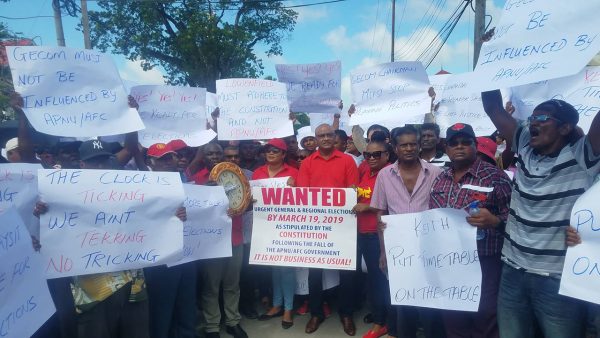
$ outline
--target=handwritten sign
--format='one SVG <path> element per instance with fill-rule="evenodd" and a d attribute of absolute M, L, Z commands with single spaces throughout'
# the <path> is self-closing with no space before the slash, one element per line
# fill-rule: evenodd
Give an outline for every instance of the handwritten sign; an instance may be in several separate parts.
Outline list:
<path fill-rule="evenodd" d="M 356 106 L 356 112 L 350 117 L 350 125 L 365 123 L 375 123 L 381 121 L 399 121 L 403 119 L 419 115 L 424 115 L 430 111 L 430 99 L 428 95 L 429 80 L 424 68 L 420 62 L 397 62 L 383 64 L 351 72 L 351 82 L 352 98 Z"/>
<path fill-rule="evenodd" d="M 268 80 L 252 79 L 226 79 L 217 80 L 216 84 L 220 114 L 218 121 L 218 139 L 223 140 L 238 140 L 278 138 L 293 135 L 293 126 L 289 118 L 289 107 L 287 101 L 286 86 L 282 83 Z"/>
<path fill-rule="evenodd" d="M 139 112 L 146 128 L 138 132 L 140 142 L 143 146 L 148 147 L 156 143 L 166 143 L 175 139 L 183 139 L 189 146 L 196 147 L 206 144 L 217 135 L 211 130 L 206 130 L 205 104 L 206 92 L 205 88 L 168 86 L 160 85 L 144 85 L 131 88 L 131 94 L 136 100 L 139 105 Z"/>
<path fill-rule="evenodd" d="M 0 267 L 0 337 L 30 337 L 51 317 L 55 309 L 43 272 L 43 259 L 39 253 L 34 252 L 29 234 L 15 209 L 13 207 L 0 215 L 0 259 L 2 263 Z"/>
<path fill-rule="evenodd" d="M 278 80 L 286 84 L 287 88 L 287 94 L 290 110 L 294 112 L 321 113 L 339 113 L 338 105 L 341 98 L 341 61 L 310 64 L 275 64 Z"/>
<path fill-rule="evenodd" d="M 79 137 L 99 136 L 121 134 L 143 129 L 144 126 L 136 110 L 129 108 L 127 95 L 115 66 L 109 55 L 94 50 L 76 49 L 62 47 L 24 46 L 6 47 L 15 90 L 20 93 L 23 99 L 23 109 L 28 119 L 36 130 L 51 135 Z"/>
<path fill-rule="evenodd" d="M 596 24 L 597 14 L 600 9 L 600 3 L 595 1 L 577 0 L 570 1 L 556 0 L 548 0 L 542 1 L 528 0 L 526 1 L 506 1 L 494 35 L 490 41 L 483 44 L 475 70 L 478 87 L 483 91 L 503 88 L 571 75 L 580 71 L 600 49 L 600 27 Z"/>
<path fill-rule="evenodd" d="M 261 188 L 255 187 L 252 192 L 257 201 L 254 205 L 253 232 L 249 263 L 252 264 L 348 270 L 356 269 L 356 218 L 351 209 L 356 203 L 356 192 L 352 189 L 324 188 Z"/>
<path fill-rule="evenodd" d="M 7 164 L 0 164 L 0 214 L 12 207 L 16 209 L 30 234 L 39 239 L 39 219 L 33 216 L 33 209 L 37 200 L 38 193 L 37 184 L 37 170 L 43 167 L 38 164 L 11 163 Z"/>
<path fill-rule="evenodd" d="M 527 85 L 515 87 L 511 89 L 512 93 L 511 100 L 516 109 L 513 115 L 518 119 L 524 120 L 532 114 L 534 108 L 539 104 L 550 99 L 561 99 L 573 105 L 579 111 L 579 121 L 578 125 L 587 133 L 591 125 L 592 120 L 600 109 L 600 66 L 588 66 L 575 75 L 549 80 L 539 82 Z"/>
<path fill-rule="evenodd" d="M 474 131 L 477 136 L 490 136 L 496 129 L 491 120 L 487 115 L 484 110 L 481 98 L 481 90 L 474 86 L 476 81 L 472 81 L 474 73 L 464 73 L 462 74 L 443 75 L 445 81 L 436 91 L 436 99 L 439 99 L 439 105 L 437 109 L 434 113 L 436 123 L 444 130 L 456 123 L 467 123 L 471 125 Z"/>
<path fill-rule="evenodd" d="M 186 209 L 187 219 L 183 226 L 184 245 L 183 248 L 183 258 L 179 261 L 170 265 L 177 265 L 203 259 L 217 258 L 222 257 L 231 257 L 232 253 L 231 245 L 231 239 L 232 223 L 231 219 L 227 214 L 227 210 L 229 206 L 229 201 L 222 186 L 205 186 L 189 184 L 184 184 L 185 200 L 183 205 Z"/>
<path fill-rule="evenodd" d="M 600 305 L 600 290 L 596 287 L 600 278 L 600 206 L 597 201 L 600 191 L 600 183 L 596 183 L 577 199 L 573 207 L 571 215 L 571 225 L 575 227 L 579 233 L 582 243 L 573 247 L 569 247 L 566 254 L 559 292 L 560 294 L 595 303 Z"/>
<path fill-rule="evenodd" d="M 453 209 L 434 209 L 419 213 L 391 215 L 382 218 L 387 224 L 384 235 L 392 305 L 405 305 L 463 311 L 477 311 L 481 294 L 481 272 L 476 243 L 476 228 L 468 224 L 464 218 L 468 215 L 463 210 Z"/>
<path fill-rule="evenodd" d="M 184 200 L 184 192 L 179 174 L 170 172 L 150 172 L 107 170 L 38 170 L 38 184 L 41 200 L 48 204 L 48 212 L 42 215 L 40 220 L 42 253 L 46 261 L 45 266 L 46 276 L 50 278 L 134 269 L 174 262 L 181 258 L 183 246 L 183 224 L 175 215 L 177 208 L 181 206 Z"/>
<path fill-rule="evenodd" d="M 249 183 L 251 187 L 255 187 L 276 188 L 283 188 L 288 186 L 288 181 L 290 177 L 286 177 L 270 178 L 264 179 L 250 180 Z"/>

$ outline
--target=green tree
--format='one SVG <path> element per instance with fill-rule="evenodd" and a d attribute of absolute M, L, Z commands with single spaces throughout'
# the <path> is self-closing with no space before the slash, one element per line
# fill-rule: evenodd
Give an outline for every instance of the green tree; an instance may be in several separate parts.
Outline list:
<path fill-rule="evenodd" d="M 294 28 L 298 13 L 284 7 L 280 1 L 230 0 L 162 0 L 128 1 L 99 0 L 97 4 L 103 10 L 90 12 L 90 21 L 94 48 L 124 55 L 131 60 L 142 59 L 142 67 L 147 70 L 159 65 L 165 69 L 167 82 L 176 85 L 186 85 L 205 87 L 211 91 L 215 91 L 215 80 L 222 78 L 241 77 L 259 77 L 262 73 L 262 61 L 256 54 L 255 50 L 259 45 L 266 49 L 266 55 L 282 55 L 281 42 Z"/>
<path fill-rule="evenodd" d="M 9 101 L 10 99 L 10 94 L 13 90 L 12 80 L 11 75 L 10 69 L 8 65 L 0 65 L 0 122 L 8 120 L 14 119 L 14 113 L 10 107 Z M 0 40 L 8 39 L 12 37 L 12 35 L 4 23 L 0 22 Z M 2 45 L 0 48 L 4 48 Z"/>

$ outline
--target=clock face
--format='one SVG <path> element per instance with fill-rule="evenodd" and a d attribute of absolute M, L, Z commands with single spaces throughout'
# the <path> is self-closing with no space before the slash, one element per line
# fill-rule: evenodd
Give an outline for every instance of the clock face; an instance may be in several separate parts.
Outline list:
<path fill-rule="evenodd" d="M 219 176 L 217 181 L 219 185 L 223 186 L 230 203 L 230 207 L 234 209 L 239 208 L 244 202 L 244 191 L 242 183 L 236 174 L 228 170 L 223 170 Z"/>

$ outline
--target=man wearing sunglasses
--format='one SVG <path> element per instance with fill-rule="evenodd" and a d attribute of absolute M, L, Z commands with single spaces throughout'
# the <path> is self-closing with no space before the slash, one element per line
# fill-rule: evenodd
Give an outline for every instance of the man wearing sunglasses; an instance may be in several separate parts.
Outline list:
<path fill-rule="evenodd" d="M 297 187 L 320 187 L 349 188 L 358 184 L 358 170 L 354 161 L 350 156 L 341 152 L 334 147 L 335 132 L 329 124 L 322 124 L 316 128 L 315 133 L 318 149 L 302 162 L 297 179 Z M 354 271 L 340 270 L 339 298 L 339 311 L 344 330 L 348 335 L 352 336 L 357 332 L 353 320 L 353 301 L 356 296 L 354 292 Z M 316 331 L 325 318 L 322 305 L 323 301 L 322 293 L 322 269 L 310 268 L 309 273 L 309 303 L 311 318 L 305 328 L 305 333 L 312 333 Z"/>
<path fill-rule="evenodd" d="M 594 177 L 600 172 L 600 113 L 594 117 L 588 135 L 581 137 L 576 129 L 579 118 L 578 110 L 563 100 L 547 100 L 536 107 L 526 126 L 520 126 L 504 108 L 500 90 L 481 93 L 484 109 L 501 134 L 512 140 L 512 151 L 517 154 L 517 169 L 502 253 L 502 258 L 504 262 L 498 301 L 498 318 L 501 337 L 531 337 L 535 320 L 546 336 L 559 337 L 579 337 L 583 323 L 582 302 L 558 294 L 566 249 L 566 230 L 569 226 L 571 210 L 577 198 L 592 185 Z"/>
<path fill-rule="evenodd" d="M 465 219 L 471 225 L 477 227 L 477 250 L 482 273 L 481 295 L 478 312 L 443 311 L 442 315 L 447 338 L 461 337 L 490 338 L 499 337 L 497 318 L 497 300 L 502 264 L 500 255 L 503 241 L 504 226 L 508 215 L 511 192 L 511 182 L 507 175 L 496 166 L 480 159 L 477 155 L 477 143 L 474 131 L 469 124 L 456 123 L 447 129 L 446 152 L 451 161 L 450 167 L 438 176 L 432 187 L 429 202 L 429 208 L 453 208 L 471 211 L 471 215 Z"/>

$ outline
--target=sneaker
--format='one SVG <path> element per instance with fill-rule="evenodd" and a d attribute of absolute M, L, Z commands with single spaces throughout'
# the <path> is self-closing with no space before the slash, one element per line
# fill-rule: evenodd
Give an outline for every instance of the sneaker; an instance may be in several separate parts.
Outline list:
<path fill-rule="evenodd" d="M 309 311 L 309 304 L 307 299 L 306 301 L 304 301 L 300 307 L 296 310 L 296 314 L 299 315 L 304 315 L 308 313 Z"/>
<path fill-rule="evenodd" d="M 328 303 L 324 302 L 323 305 L 323 314 L 325 318 L 329 318 L 331 316 L 332 312 L 330 307 Z"/>

